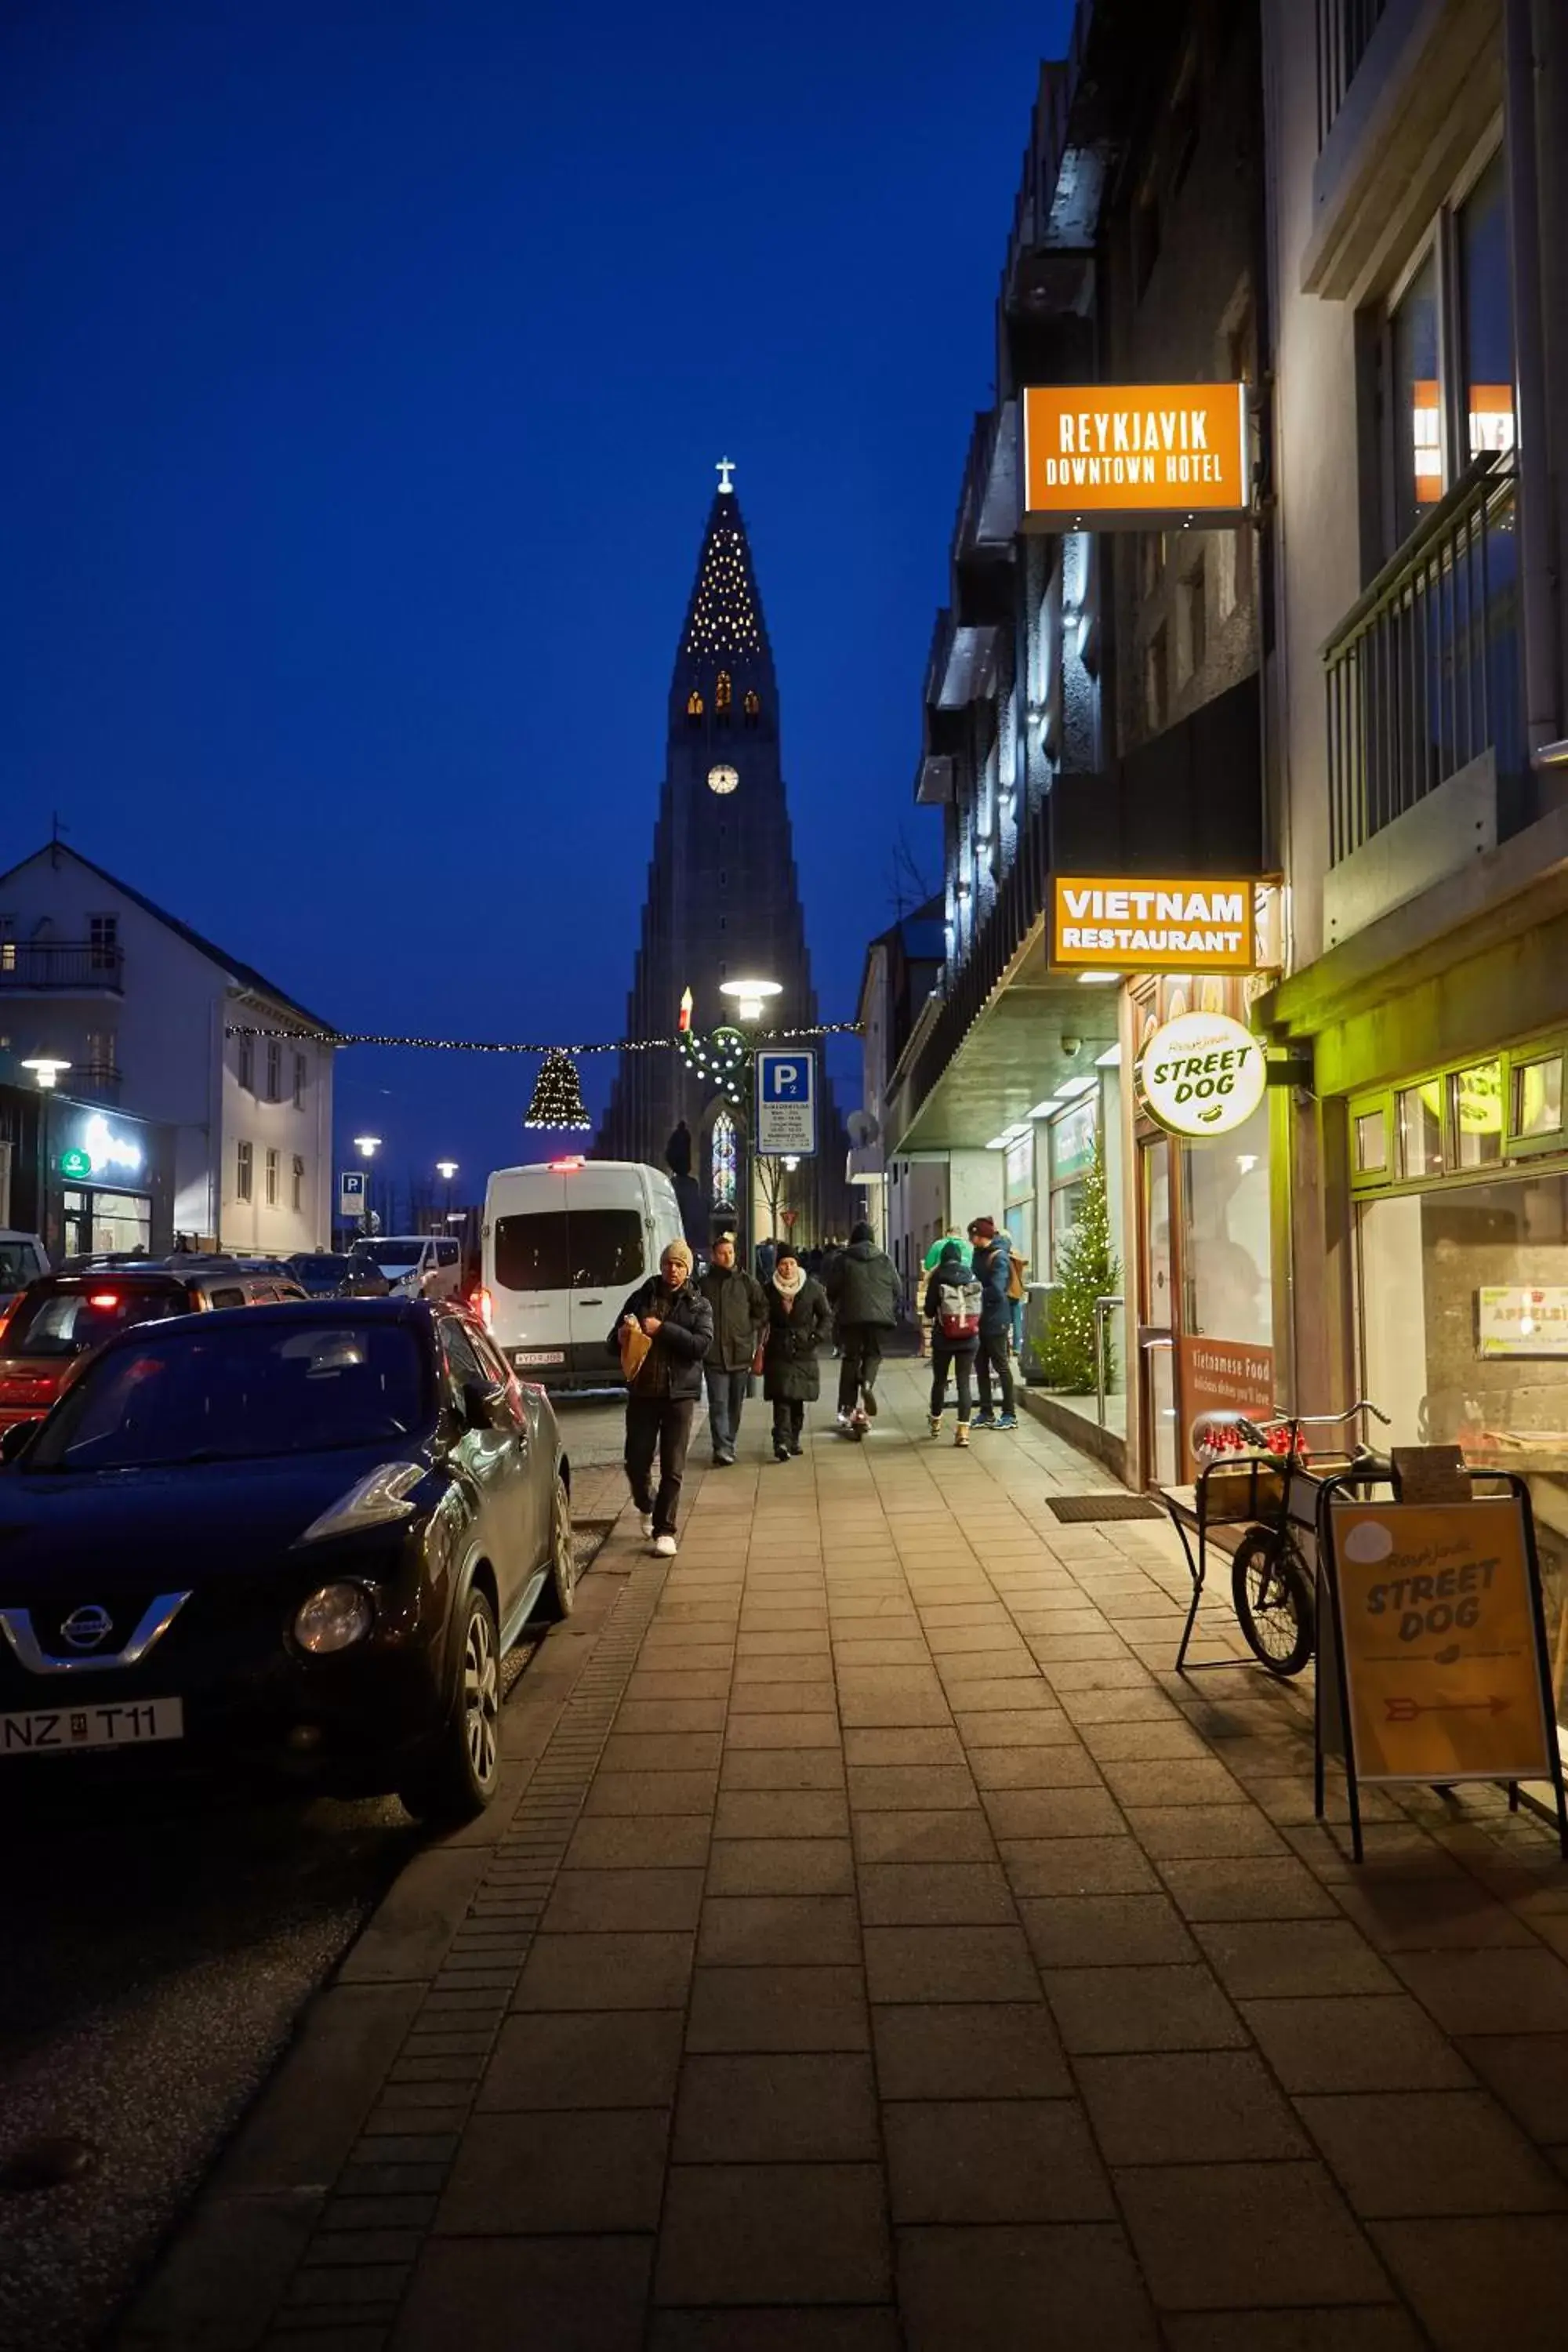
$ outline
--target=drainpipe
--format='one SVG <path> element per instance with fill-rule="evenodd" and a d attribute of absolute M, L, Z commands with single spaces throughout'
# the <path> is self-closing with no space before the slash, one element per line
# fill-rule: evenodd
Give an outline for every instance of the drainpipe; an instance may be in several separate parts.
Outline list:
<path fill-rule="evenodd" d="M 1542 292 L 1535 47 L 1531 22 L 1531 0 L 1504 0 L 1505 150 L 1518 387 L 1518 451 L 1527 745 L 1533 768 L 1557 767 L 1550 752 L 1561 753 L 1555 613 L 1557 589 L 1552 551 L 1551 467 Z"/>

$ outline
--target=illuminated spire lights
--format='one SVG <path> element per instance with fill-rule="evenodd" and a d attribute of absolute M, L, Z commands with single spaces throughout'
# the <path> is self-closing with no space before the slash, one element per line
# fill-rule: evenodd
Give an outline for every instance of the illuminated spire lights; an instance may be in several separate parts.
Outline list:
<path fill-rule="evenodd" d="M 732 656 L 762 653 L 764 648 L 754 600 L 744 538 L 739 524 L 724 520 L 711 525 L 703 551 L 684 651 L 689 655 Z"/>

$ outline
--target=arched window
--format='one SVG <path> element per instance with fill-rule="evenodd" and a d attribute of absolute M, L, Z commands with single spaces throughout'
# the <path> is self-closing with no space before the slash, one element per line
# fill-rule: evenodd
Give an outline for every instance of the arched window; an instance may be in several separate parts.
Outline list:
<path fill-rule="evenodd" d="M 760 698 L 754 689 L 748 689 L 743 700 L 743 717 L 745 725 L 755 728 L 759 723 L 761 715 Z"/>
<path fill-rule="evenodd" d="M 721 670 L 718 674 L 715 689 L 715 709 L 716 717 L 721 724 L 728 724 L 730 720 L 732 698 L 731 679 L 728 672 Z"/>
<path fill-rule="evenodd" d="M 687 713 L 689 724 L 696 725 L 703 718 L 705 709 L 703 698 L 700 691 L 694 688 L 688 698 Z"/>
<path fill-rule="evenodd" d="M 714 1119 L 710 1134 L 710 1194 L 713 1206 L 734 1206 L 737 1181 L 737 1140 L 734 1121 L 728 1111 L 721 1109 Z"/>

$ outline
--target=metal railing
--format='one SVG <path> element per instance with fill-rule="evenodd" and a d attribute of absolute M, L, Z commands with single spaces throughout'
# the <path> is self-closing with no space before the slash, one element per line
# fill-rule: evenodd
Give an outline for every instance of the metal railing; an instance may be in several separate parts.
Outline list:
<path fill-rule="evenodd" d="M 119 1105 L 123 1076 L 117 1066 L 110 1063 L 89 1062 L 71 1070 L 65 1082 L 69 1091 L 76 1096 L 113 1106 Z"/>
<path fill-rule="evenodd" d="M 1387 5 L 1387 0 L 1317 0 L 1317 50 L 1320 148 L 1324 144 Z"/>
<path fill-rule="evenodd" d="M 1489 749 L 1497 750 L 1500 774 L 1518 765 L 1521 720 L 1516 482 L 1511 457 L 1488 452 L 1474 461 L 1344 617 L 1325 648 L 1330 798 L 1330 863 L 1335 866 Z"/>
<path fill-rule="evenodd" d="M 116 946 L 78 942 L 65 943 L 0 939 L 0 991 L 121 991 L 122 984 L 123 952 Z"/>

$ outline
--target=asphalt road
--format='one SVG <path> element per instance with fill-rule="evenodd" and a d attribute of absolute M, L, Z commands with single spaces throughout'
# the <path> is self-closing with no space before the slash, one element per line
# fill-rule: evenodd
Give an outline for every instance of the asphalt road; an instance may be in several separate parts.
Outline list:
<path fill-rule="evenodd" d="M 47 2186 L 0 2189 L 0 2345 L 38 2352 L 79 2352 L 100 2336 L 278 2059 L 306 2001 L 331 1973 L 423 1836 L 394 1800 L 306 1801 L 270 1788 L 95 1783 L 90 1793 L 74 1778 L 5 1813 L 0 1906 L 0 2185 L 7 2161 L 66 2146 L 82 2170 Z M 562 1419 L 575 1471 L 613 1464 L 620 1455 L 621 1413 L 610 1402 L 563 1405 Z M 618 1507 L 614 1480 L 584 1480 L 579 1511 Z M 601 1537 L 590 1522 L 581 1544 L 589 1556 Z M 517 1653 L 510 1679 L 526 1670 L 527 1644 Z"/>

